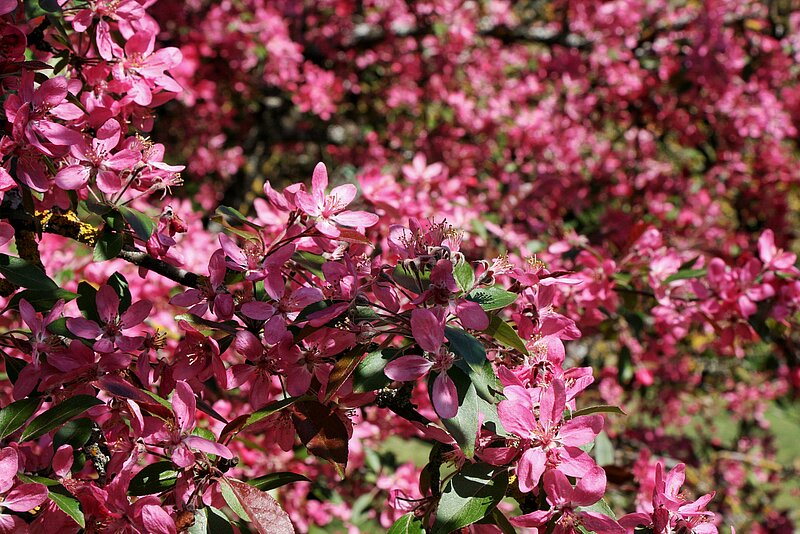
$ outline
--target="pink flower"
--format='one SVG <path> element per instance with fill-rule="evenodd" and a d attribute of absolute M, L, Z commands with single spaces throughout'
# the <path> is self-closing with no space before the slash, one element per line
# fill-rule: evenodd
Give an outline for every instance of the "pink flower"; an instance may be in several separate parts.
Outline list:
<path fill-rule="evenodd" d="M 114 66 L 113 75 L 118 82 L 120 92 L 127 92 L 125 97 L 142 106 L 150 106 L 153 101 L 153 94 L 162 90 L 177 93 L 182 91 L 181 85 L 164 72 L 179 65 L 182 58 L 180 50 L 174 47 L 167 47 L 155 50 L 155 32 L 140 30 L 129 38 L 124 47 L 124 54 L 119 50 L 113 50 L 114 54 L 119 56 L 121 60 Z"/>
<path fill-rule="evenodd" d="M 439 305 L 448 307 L 449 311 L 459 318 L 464 327 L 476 330 L 485 330 L 489 325 L 489 319 L 486 313 L 479 304 L 461 297 L 453 298 L 454 294 L 460 291 L 453 275 L 453 263 L 446 259 L 440 259 L 431 271 L 429 288 L 413 301 L 417 304 L 427 301 Z"/>
<path fill-rule="evenodd" d="M 259 243 L 249 240 L 245 242 L 244 248 L 240 248 L 233 240 L 225 234 L 221 234 L 218 240 L 228 259 L 227 266 L 236 271 L 245 272 L 245 278 L 249 281 L 255 281 L 264 280 L 265 290 L 272 299 L 279 300 L 285 292 L 285 283 L 281 270 L 283 266 L 292 256 L 297 248 L 294 244 L 285 245 L 275 250 L 267 252 L 264 248 L 263 243 Z"/>
<path fill-rule="evenodd" d="M 196 398 L 190 386 L 184 381 L 177 381 L 172 399 L 172 404 L 177 426 L 157 433 L 153 436 L 161 439 L 164 447 L 170 450 L 173 463 L 179 467 L 185 468 L 191 466 L 195 461 L 194 454 L 191 449 L 195 449 L 227 459 L 232 459 L 233 455 L 228 448 L 219 443 L 191 434 L 196 422 Z"/>
<path fill-rule="evenodd" d="M 234 304 L 233 297 L 225 288 L 224 282 L 227 271 L 224 249 L 217 249 L 211 256 L 208 263 L 209 281 L 199 289 L 191 288 L 175 296 L 170 300 L 170 304 L 190 307 L 189 312 L 200 317 L 204 316 L 207 311 L 211 311 L 221 320 L 229 320 L 234 314 Z"/>
<path fill-rule="evenodd" d="M 565 474 L 557 470 L 548 470 L 544 475 L 544 488 L 547 495 L 547 501 L 551 506 L 551 510 L 540 510 L 510 519 L 511 524 L 521 527 L 545 527 L 555 518 L 554 534 L 577 534 L 585 531 L 577 527 L 583 526 L 586 530 L 606 534 L 624 534 L 626 530 L 610 517 L 596 512 L 586 511 L 576 511 L 577 507 L 589 506 L 600 500 L 605 493 L 606 485 L 606 476 L 603 468 L 595 467 L 584 475 L 573 489 Z"/>
<path fill-rule="evenodd" d="M 705 495 L 690 503 L 680 492 L 685 479 L 685 464 L 677 464 L 665 477 L 663 463 L 657 462 L 656 467 L 652 503 L 643 503 L 645 512 L 638 512 L 626 515 L 620 519 L 620 524 L 631 529 L 640 525 L 653 528 L 654 534 L 667 534 L 681 527 L 687 532 L 698 534 L 716 534 L 718 530 L 712 521 L 715 514 L 704 509 L 714 496 L 714 492 Z"/>
<path fill-rule="evenodd" d="M 298 207 L 306 214 L 316 219 L 315 226 L 319 232 L 328 237 L 333 238 L 339 237 L 340 231 L 334 224 L 350 227 L 370 227 L 378 222 L 378 216 L 367 212 L 345 210 L 355 197 L 357 192 L 356 186 L 349 184 L 344 184 L 333 188 L 330 194 L 326 195 L 325 191 L 328 185 L 328 177 L 326 168 L 323 163 L 318 163 L 314 170 L 312 178 L 312 192 L 298 191 L 295 196 L 295 201 Z"/>
<path fill-rule="evenodd" d="M 517 472 L 520 490 L 525 493 L 532 491 L 539 483 L 540 478 L 546 469 L 556 469 L 569 476 L 582 477 L 596 465 L 593 460 L 578 447 L 591 442 L 599 434 L 603 427 L 603 419 L 601 415 L 579 416 L 564 422 L 563 415 L 566 404 L 566 392 L 564 382 L 559 379 L 554 379 L 549 388 L 542 390 L 539 405 L 539 418 L 535 417 L 529 395 L 524 388 L 517 386 L 510 386 L 504 389 L 507 400 L 501 401 L 498 407 L 498 415 L 505 429 L 521 438 L 519 447 L 525 451 L 519 461 Z"/>
<path fill-rule="evenodd" d="M 452 418 L 457 414 L 458 406 L 457 390 L 455 384 L 446 372 L 452 365 L 455 357 L 443 344 L 445 340 L 444 329 L 444 309 L 435 307 L 434 311 L 427 309 L 414 309 L 411 314 L 411 327 L 414 338 L 422 349 L 427 353 L 429 357 L 417 355 L 402 356 L 387 364 L 384 371 L 387 377 L 399 381 L 410 381 L 419 379 L 432 371 L 437 373 L 433 386 L 432 395 L 433 405 L 438 415 L 444 419 Z"/>
<path fill-rule="evenodd" d="M 48 499 L 48 490 L 43 484 L 35 483 L 15 484 L 19 466 L 19 459 L 17 451 L 11 447 L 6 447 L 0 450 L 0 494 L 4 494 L 0 498 L 0 532 L 19 532 L 27 529 L 27 524 L 19 517 L 12 515 L 6 514 L 4 508 L 16 512 L 27 512 L 43 504 Z"/>
<path fill-rule="evenodd" d="M 115 346 L 124 351 L 130 351 L 138 349 L 145 339 L 141 336 L 126 336 L 125 331 L 137 326 L 149 316 L 153 305 L 145 299 L 131 305 L 123 314 L 119 316 L 119 298 L 115 290 L 104 283 L 99 289 L 96 296 L 97 310 L 101 324 L 81 317 L 67 319 L 67 328 L 74 334 L 85 339 L 95 340 L 100 337 L 94 345 L 94 349 L 99 352 L 108 353 L 113 351 Z"/>

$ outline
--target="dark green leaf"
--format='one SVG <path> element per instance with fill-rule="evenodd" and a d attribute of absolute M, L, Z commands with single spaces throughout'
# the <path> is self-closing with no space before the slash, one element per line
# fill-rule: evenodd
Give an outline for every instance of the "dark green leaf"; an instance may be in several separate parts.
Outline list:
<path fill-rule="evenodd" d="M 41 401 L 41 398 L 27 398 L 11 403 L 0 411 L 0 439 L 7 437 L 23 426 L 28 420 L 37 410 Z"/>
<path fill-rule="evenodd" d="M 474 271 L 468 262 L 464 261 L 460 261 L 454 265 L 453 272 L 454 277 L 458 285 L 462 292 L 467 292 L 471 290 L 475 281 Z"/>
<path fill-rule="evenodd" d="M 95 406 L 103 404 L 103 402 L 95 397 L 88 395 L 76 395 L 65 400 L 36 417 L 25 429 L 20 439 L 21 442 L 35 439 L 58 427 L 78 415 Z"/>
<path fill-rule="evenodd" d="M 502 499 L 508 485 L 508 474 L 506 469 L 479 463 L 477 464 L 466 464 L 446 485 L 439 502 L 433 534 L 445 534 L 467 526 L 481 520 L 491 512 Z"/>
<path fill-rule="evenodd" d="M 448 370 L 448 375 L 455 383 L 458 394 L 459 408 L 455 417 L 441 420 L 445 427 L 464 453 L 467 458 L 473 458 L 475 441 L 479 428 L 479 420 L 478 397 L 474 384 L 464 372 L 454 366 Z M 432 400 L 434 373 L 430 373 L 428 384 L 428 389 Z"/>
<path fill-rule="evenodd" d="M 228 222 L 239 226 L 243 225 L 258 229 L 262 229 L 264 227 L 251 221 L 243 214 L 234 208 L 222 205 L 216 209 L 216 213 L 225 218 Z"/>
<path fill-rule="evenodd" d="M 103 232 L 97 240 L 93 253 L 93 260 L 96 262 L 101 262 L 116 258 L 122 250 L 124 241 L 122 233 Z"/>
<path fill-rule="evenodd" d="M 399 263 L 393 271 L 392 276 L 395 282 L 404 288 L 415 293 L 421 293 L 429 287 L 430 283 L 430 270 L 419 271 L 412 267 L 407 267 Z"/>
<path fill-rule="evenodd" d="M 207 508 L 208 528 L 207 534 L 235 534 L 229 520 L 224 514 L 224 513 L 214 508 Z"/>
<path fill-rule="evenodd" d="M 61 11 L 61 7 L 57 0 L 39 0 L 39 5 L 44 11 L 52 13 L 59 12 Z"/>
<path fill-rule="evenodd" d="M 84 446 L 91 436 L 94 424 L 92 420 L 88 418 L 78 418 L 64 424 L 55 434 L 53 440 L 53 448 L 57 450 L 61 446 L 67 444 L 71 445 L 74 449 L 78 449 Z"/>
<path fill-rule="evenodd" d="M 98 290 L 86 281 L 81 281 L 78 286 L 78 294 L 77 301 L 78 307 L 82 314 L 85 318 L 99 323 L 100 320 L 96 304 L 96 297 Z"/>
<path fill-rule="evenodd" d="M 517 333 L 511 326 L 498 316 L 491 316 L 490 326 L 483 332 L 492 337 L 499 342 L 507 347 L 514 349 L 525 355 L 529 354 L 524 342 Z"/>
<path fill-rule="evenodd" d="M 513 303 L 517 298 L 517 294 L 508 291 L 497 285 L 487 287 L 474 289 L 466 298 L 477 303 L 485 310 L 489 311 L 504 308 Z"/>
<path fill-rule="evenodd" d="M 424 529 L 421 520 L 415 516 L 413 512 L 410 512 L 400 517 L 390 528 L 387 534 L 424 534 Z"/>
<path fill-rule="evenodd" d="M 324 275 L 322 271 L 322 265 L 327 262 L 324 257 L 320 255 L 305 251 L 299 251 L 294 253 L 292 259 L 297 263 L 310 271 L 319 278 L 324 279 Z"/>
<path fill-rule="evenodd" d="M 361 393 L 379 390 L 389 385 L 393 381 L 384 374 L 385 365 L 389 362 L 397 355 L 398 350 L 393 348 L 385 348 L 370 353 L 362 360 L 356 368 L 353 374 L 353 393 Z"/>
<path fill-rule="evenodd" d="M 668 284 L 674 281 L 695 278 L 699 278 L 705 276 L 707 273 L 707 269 L 683 269 L 685 270 L 680 270 L 672 275 L 671 275 L 664 280 L 664 284 Z"/>
<path fill-rule="evenodd" d="M 131 306 L 132 298 L 129 288 L 129 284 L 125 277 L 121 273 L 117 272 L 108 277 L 107 284 L 114 289 L 120 299 L 119 313 L 122 314 Z"/>
<path fill-rule="evenodd" d="M 3 356 L 5 363 L 6 372 L 12 384 L 15 384 L 20 373 L 28 364 L 23 360 L 9 356 L 5 354 Z"/>
<path fill-rule="evenodd" d="M 160 461 L 146 466 L 133 477 L 130 482 L 128 488 L 128 494 L 136 496 L 140 496 L 154 494 L 167 490 L 175 486 L 179 473 L 170 461 Z"/>
<path fill-rule="evenodd" d="M 54 290 L 58 289 L 58 285 L 51 279 L 38 267 L 33 265 L 22 259 L 4 254 L 0 254 L 0 273 L 10 283 L 20 287 L 31 288 L 39 290 L 50 289 Z"/>
<path fill-rule="evenodd" d="M 499 527 L 502 533 L 503 534 L 516 534 L 516 530 L 514 526 L 510 523 L 508 519 L 501 510 L 495 507 L 492 511 L 490 515 L 491 519 L 491 523 Z"/>
<path fill-rule="evenodd" d="M 495 396 L 494 392 L 502 390 L 491 364 L 488 360 L 482 344 L 475 338 L 462 330 L 447 326 L 445 334 L 450 344 L 450 349 L 461 358 L 456 359 L 454 365 L 468 375 L 480 397 L 488 401 L 493 401 Z"/>
<path fill-rule="evenodd" d="M 150 238 L 155 228 L 155 224 L 152 219 L 152 218 L 143 213 L 125 206 L 117 206 L 117 209 L 136 234 L 141 240 L 146 241 Z"/>
<path fill-rule="evenodd" d="M 247 483 L 263 491 L 268 491 L 295 482 L 310 482 L 312 481 L 303 475 L 291 472 L 276 472 L 247 481 Z"/>
<path fill-rule="evenodd" d="M 8 303 L 8 308 L 14 309 L 18 309 L 19 301 L 24 299 L 33 306 L 36 311 L 41 312 L 46 312 L 50 311 L 58 300 L 62 300 L 68 302 L 78 297 L 76 293 L 60 288 L 48 288 L 44 289 L 28 289 L 15 293 Z"/>
<path fill-rule="evenodd" d="M 623 415 L 627 415 L 621 408 L 617 406 L 607 405 L 596 405 L 594 406 L 588 407 L 572 412 L 571 418 L 599 413 L 611 413 Z"/>

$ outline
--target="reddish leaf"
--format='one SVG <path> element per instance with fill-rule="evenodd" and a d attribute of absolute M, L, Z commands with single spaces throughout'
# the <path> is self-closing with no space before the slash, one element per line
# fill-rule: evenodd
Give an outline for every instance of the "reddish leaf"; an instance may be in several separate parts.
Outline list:
<path fill-rule="evenodd" d="M 366 236 L 356 230 L 345 228 L 339 227 L 340 233 L 338 240 L 347 242 L 351 243 L 371 245 L 372 243 Z"/>
<path fill-rule="evenodd" d="M 348 445 L 349 433 L 347 427 L 335 409 L 315 401 L 305 401 L 294 404 L 293 420 L 298 434 L 302 442 L 314 455 L 332 462 L 342 476 L 343 475 L 348 457 Z"/>
<path fill-rule="evenodd" d="M 366 345 L 359 344 L 339 358 L 329 376 L 329 380 L 324 402 L 328 402 L 338 391 L 341 387 L 353 373 L 363 358 L 366 353 Z"/>
<path fill-rule="evenodd" d="M 158 402 L 158 400 L 146 392 L 132 385 L 116 375 L 108 374 L 94 382 L 96 386 L 114 396 L 128 399 L 134 401 L 155 415 L 167 418 L 172 415 L 169 409 Z"/>
<path fill-rule="evenodd" d="M 247 483 L 225 477 L 225 481 L 231 488 L 249 517 L 253 525 L 260 534 L 293 534 L 295 531 L 288 515 L 280 506 L 276 500 L 267 493 L 256 488 Z"/>

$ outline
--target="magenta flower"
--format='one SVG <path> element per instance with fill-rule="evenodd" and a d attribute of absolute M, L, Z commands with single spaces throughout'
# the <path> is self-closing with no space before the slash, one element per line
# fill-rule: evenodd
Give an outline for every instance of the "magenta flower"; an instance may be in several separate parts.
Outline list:
<path fill-rule="evenodd" d="M 27 531 L 28 525 L 21 517 L 4 513 L 6 509 L 16 512 L 27 512 L 43 504 L 48 498 L 48 490 L 43 484 L 35 483 L 15 484 L 19 466 L 19 459 L 17 451 L 11 447 L 5 447 L 0 452 L 0 502 L 0 532 L 22 532 Z"/>
<path fill-rule="evenodd" d="M 444 308 L 434 308 L 435 312 L 430 309 L 414 309 L 411 314 L 411 326 L 413 337 L 428 356 L 412 355 L 402 356 L 387 364 L 384 373 L 393 380 L 402 381 L 410 381 L 419 379 L 432 371 L 437 373 L 433 386 L 432 397 L 432 403 L 438 415 L 444 419 L 452 418 L 457 414 L 458 408 L 457 388 L 446 372 L 452 365 L 455 357 L 443 344 L 445 340 L 444 327 Z"/>
<path fill-rule="evenodd" d="M 84 339 L 97 340 L 94 345 L 94 350 L 105 353 L 113 352 L 115 346 L 124 351 L 130 351 L 138 349 L 144 341 L 144 337 L 126 335 L 125 331 L 137 326 L 149 316 L 152 306 L 150 302 L 146 300 L 139 301 L 131 305 L 123 314 L 119 316 L 119 298 L 115 290 L 104 283 L 99 289 L 96 296 L 96 305 L 101 324 L 81 317 L 67 319 L 67 328 L 74 334 Z"/>
<path fill-rule="evenodd" d="M 164 72 L 179 65 L 182 59 L 182 55 L 179 49 L 174 47 L 165 47 L 155 51 L 155 32 L 139 30 L 127 40 L 124 49 L 124 57 L 114 66 L 113 75 L 118 82 L 119 87 L 114 88 L 120 92 L 125 92 L 129 99 L 142 106 L 150 106 L 153 101 L 153 94 L 162 90 L 177 93 L 182 90 L 181 86 Z M 122 55 L 120 50 L 113 50 L 115 54 Z"/>
<path fill-rule="evenodd" d="M 228 259 L 227 266 L 233 270 L 245 273 L 246 280 L 251 281 L 264 280 L 265 290 L 272 299 L 279 300 L 285 292 L 285 284 L 281 270 L 283 266 L 292 256 L 297 247 L 293 244 L 283 246 L 269 253 L 264 248 L 263 243 L 259 243 L 249 240 L 245 242 L 244 248 L 240 248 L 233 240 L 225 234 L 221 234 L 218 240 Z"/>
<path fill-rule="evenodd" d="M 229 449 L 222 444 L 191 434 L 196 422 L 196 398 L 190 386 L 184 381 L 177 381 L 172 399 L 172 404 L 175 415 L 177 426 L 172 426 L 153 435 L 157 438 L 162 440 L 161 445 L 170 450 L 173 463 L 179 467 L 185 468 L 191 466 L 195 460 L 194 452 L 190 449 L 195 449 L 227 459 L 232 459 L 233 455 Z"/>
<path fill-rule="evenodd" d="M 680 491 L 685 479 L 685 464 L 678 464 L 664 477 L 664 465 L 660 461 L 656 465 L 655 484 L 652 503 L 643 503 L 645 512 L 638 512 L 626 515 L 620 519 L 620 524 L 627 528 L 634 528 L 640 525 L 653 528 L 654 534 L 666 534 L 679 531 L 679 527 L 683 528 L 682 532 L 697 534 L 717 534 L 718 530 L 713 522 L 714 513 L 704 509 L 714 496 L 714 492 L 707 494 L 692 502 L 687 501 Z"/>
<path fill-rule="evenodd" d="M 370 227 L 378 222 L 378 216 L 369 212 L 344 210 L 355 198 L 357 191 L 356 187 L 351 184 L 340 185 L 332 189 L 329 195 L 324 194 L 329 182 L 326 168 L 323 163 L 318 163 L 314 170 L 312 178 L 312 192 L 298 191 L 295 195 L 295 202 L 302 211 L 311 217 L 316 219 L 315 226 L 318 231 L 329 238 L 337 238 L 341 234 L 336 224 L 348 227 Z"/>
<path fill-rule="evenodd" d="M 440 259 L 431 271 L 429 288 L 420 295 L 413 303 L 418 303 L 428 301 L 448 308 L 449 312 L 457 316 L 464 327 L 476 330 L 484 330 L 488 327 L 490 322 L 486 313 L 478 303 L 462 298 L 453 298 L 460 290 L 453 275 L 453 263 L 446 259 Z"/>
<path fill-rule="evenodd" d="M 141 159 L 141 155 L 138 151 L 124 149 L 112 154 L 112 150 L 118 145 L 121 131 L 119 123 L 114 119 L 109 119 L 98 130 L 96 136 L 92 137 L 90 145 L 83 138 L 70 147 L 70 154 L 77 162 L 62 169 L 57 173 L 54 179 L 57 186 L 66 190 L 78 190 L 85 186 L 93 175 L 98 187 L 103 193 L 110 194 L 116 193 L 123 187 L 119 172 L 128 169 L 132 169 Z"/>
<path fill-rule="evenodd" d="M 566 475 L 557 470 L 548 470 L 544 475 L 544 488 L 547 495 L 547 501 L 551 506 L 551 510 L 540 510 L 510 519 L 511 523 L 519 527 L 544 527 L 555 517 L 555 524 L 552 534 L 578 534 L 585 531 L 578 527 L 585 527 L 585 530 L 606 534 L 624 534 L 626 530 L 610 517 L 596 512 L 575 510 L 579 507 L 588 506 L 600 500 L 605 493 L 606 485 L 606 476 L 603 468 L 595 467 L 584 475 L 573 489 Z"/>
<path fill-rule="evenodd" d="M 208 282 L 198 289 L 191 288 L 175 296 L 170 300 L 170 304 L 189 308 L 189 312 L 202 318 L 207 311 L 211 311 L 219 320 L 229 320 L 234 314 L 234 303 L 233 296 L 226 291 L 224 283 L 227 270 L 224 249 L 217 249 L 211 256 L 208 265 Z"/>
<path fill-rule="evenodd" d="M 524 392 L 517 394 L 518 386 L 511 386 L 505 389 L 508 399 L 500 402 L 498 406 L 498 415 L 505 429 L 521 438 L 519 447 L 525 451 L 519 461 L 517 469 L 520 490 L 525 493 L 532 491 L 538 484 L 541 477 L 547 468 L 556 469 L 569 476 L 581 477 L 596 466 L 595 461 L 578 447 L 594 440 L 603 428 L 603 419 L 601 415 L 579 416 L 564 422 L 563 415 L 566 405 L 566 392 L 564 382 L 559 379 L 554 379 L 550 387 L 541 392 L 538 421 L 529 398 Z"/>

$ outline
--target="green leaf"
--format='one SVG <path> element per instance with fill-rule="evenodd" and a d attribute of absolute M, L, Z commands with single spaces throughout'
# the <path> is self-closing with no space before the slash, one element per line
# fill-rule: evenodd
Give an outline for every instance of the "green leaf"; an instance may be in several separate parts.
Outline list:
<path fill-rule="evenodd" d="M 682 269 L 666 278 L 664 281 L 665 284 L 668 284 L 674 281 L 695 278 L 699 278 L 705 276 L 707 273 L 707 269 Z"/>
<path fill-rule="evenodd" d="M 84 446 L 92 435 L 92 431 L 95 423 L 90 418 L 78 418 L 64 424 L 55 434 L 53 440 L 53 447 L 55 451 L 61 446 L 67 444 L 71 445 L 74 449 L 78 449 Z"/>
<path fill-rule="evenodd" d="M 513 303 L 517 298 L 517 294 L 508 291 L 497 285 L 487 287 L 474 289 L 466 298 L 471 301 L 478 303 L 484 310 L 489 311 L 504 308 Z"/>
<path fill-rule="evenodd" d="M 84 318 L 100 323 L 100 320 L 96 304 L 96 297 L 98 290 L 86 281 L 81 281 L 78 286 L 78 292 L 77 303 L 80 311 Z"/>
<path fill-rule="evenodd" d="M 225 477 L 221 477 L 217 479 L 220 482 L 218 486 L 226 503 L 237 516 L 244 520 L 249 522 L 250 518 L 230 485 Z"/>
<path fill-rule="evenodd" d="M 136 496 L 140 496 L 154 494 L 167 490 L 175 486 L 179 473 L 170 461 L 161 461 L 146 466 L 133 477 L 130 482 L 128 488 L 128 494 Z"/>
<path fill-rule="evenodd" d="M 33 288 L 39 290 L 50 289 L 54 290 L 59 286 L 38 267 L 20 258 L 9 256 L 5 254 L 0 254 L 0 273 L 10 283 L 20 287 Z"/>
<path fill-rule="evenodd" d="M 44 289 L 28 289 L 15 293 L 8 303 L 8 309 L 18 309 L 19 301 L 24 299 L 33 306 L 36 311 L 41 312 L 46 312 L 50 311 L 58 300 L 62 300 L 68 302 L 78 297 L 78 294 L 72 292 L 61 288 L 48 288 Z"/>
<path fill-rule="evenodd" d="M 488 401 L 494 401 L 496 391 L 502 390 L 491 364 L 488 360 L 482 344 L 475 338 L 462 330 L 447 326 L 445 334 L 450 344 L 450 349 L 460 358 L 455 361 L 454 365 L 468 375 L 480 397 Z"/>
<path fill-rule="evenodd" d="M 589 407 L 574 411 L 569 418 L 573 418 L 581 416 L 594 414 L 597 413 L 610 413 L 622 415 L 627 415 L 621 408 L 617 406 L 607 405 L 597 405 Z"/>
<path fill-rule="evenodd" d="M 508 347 L 516 350 L 525 355 L 529 354 L 524 342 L 519 336 L 513 327 L 498 316 L 491 316 L 490 326 L 483 332 L 492 337 L 500 343 Z"/>
<path fill-rule="evenodd" d="M 251 221 L 243 214 L 234 208 L 222 205 L 216 209 L 216 213 L 224 218 L 229 222 L 241 226 L 243 225 L 258 229 L 262 229 L 264 227 Z"/>
<path fill-rule="evenodd" d="M 395 282 L 404 288 L 415 293 L 420 293 L 427 289 L 430 284 L 430 270 L 417 271 L 413 268 L 407 267 L 402 264 L 398 264 L 393 271 L 392 276 Z"/>
<path fill-rule="evenodd" d="M 478 397 L 474 384 L 464 372 L 453 366 L 448 371 L 448 375 L 456 385 L 459 407 L 455 417 L 441 420 L 449 433 L 455 440 L 467 458 L 473 458 L 475 441 L 479 428 L 479 420 Z M 433 400 L 433 382 L 435 377 L 433 372 L 429 376 L 428 386 L 429 394 Z"/>
<path fill-rule="evenodd" d="M 117 209 L 136 234 L 141 240 L 146 241 L 150 238 L 155 228 L 155 224 L 152 219 L 152 218 L 143 213 L 125 206 L 117 206 Z"/>
<path fill-rule="evenodd" d="M 15 384 L 20 373 L 28 364 L 23 360 L 9 356 L 5 353 L 3 357 L 5 364 L 6 373 L 11 383 Z"/>
<path fill-rule="evenodd" d="M 312 481 L 303 475 L 291 472 L 276 472 L 247 481 L 247 483 L 263 491 L 268 491 L 295 482 L 310 482 Z"/>
<path fill-rule="evenodd" d="M 41 401 L 41 398 L 27 398 L 11 403 L 0 411 L 0 439 L 7 437 L 23 426 L 27 421 L 37 410 Z"/>
<path fill-rule="evenodd" d="M 213 531 L 209 531 L 209 523 L 208 508 L 202 508 L 195 511 L 194 516 L 194 521 L 187 531 L 187 534 L 209 534 Z"/>
<path fill-rule="evenodd" d="M 114 289 L 120 299 L 119 314 L 121 315 L 131 306 L 132 298 L 129 288 L 129 284 L 126 278 L 121 273 L 117 272 L 108 277 L 107 284 Z"/>
<path fill-rule="evenodd" d="M 384 373 L 385 366 L 400 352 L 394 348 L 383 348 L 366 355 L 356 368 L 353 374 L 353 393 L 362 393 L 378 390 L 388 386 L 392 381 Z"/>
<path fill-rule="evenodd" d="M 600 500 L 590 506 L 580 507 L 576 510 L 583 511 L 588 511 L 600 513 L 609 517 L 616 520 L 616 516 L 611 508 L 605 500 L 601 498 Z"/>
<path fill-rule="evenodd" d="M 224 513 L 214 508 L 209 507 L 207 516 L 208 518 L 208 529 L 207 534 L 234 534 L 233 529 L 229 520 L 224 514 Z"/>
<path fill-rule="evenodd" d="M 36 417 L 27 427 L 20 438 L 20 442 L 32 440 L 37 438 L 56 428 L 92 407 L 103 404 L 103 402 L 95 397 L 88 395 L 76 395 L 65 400 L 59 404 Z"/>
<path fill-rule="evenodd" d="M 595 446 L 593 450 L 593 455 L 597 464 L 601 466 L 606 466 L 613 465 L 615 457 L 613 444 L 606 433 L 603 430 L 595 439 Z"/>
<path fill-rule="evenodd" d="M 292 257 L 295 262 L 304 267 L 320 278 L 324 280 L 324 274 L 321 267 L 326 263 L 326 259 L 320 255 L 305 251 L 296 251 Z"/>
<path fill-rule="evenodd" d="M 495 507 L 492 511 L 490 515 L 491 519 L 491 523 L 499 527 L 502 533 L 503 534 L 516 534 L 516 530 L 515 528 L 501 510 Z"/>
<path fill-rule="evenodd" d="M 386 534 L 424 534 L 424 529 L 421 520 L 415 516 L 413 512 L 410 512 L 400 517 L 390 528 Z"/>
<path fill-rule="evenodd" d="M 508 486 L 508 474 L 505 469 L 480 463 L 478 464 L 467 464 L 452 478 L 448 482 L 441 496 L 437 510 L 436 520 L 433 529 L 433 534 L 445 534 L 462 528 L 481 520 L 491 512 L 502 499 Z"/>
<path fill-rule="evenodd" d="M 93 260 L 96 262 L 101 262 L 116 258 L 122 250 L 124 241 L 122 233 L 105 232 L 100 235 L 97 241 L 93 253 Z"/>
<path fill-rule="evenodd" d="M 468 262 L 464 261 L 460 261 L 453 266 L 453 274 L 458 285 L 462 292 L 467 292 L 471 290 L 475 281 L 474 271 Z"/>
<path fill-rule="evenodd" d="M 73 519 L 81 528 L 86 528 L 85 519 L 78 500 L 70 495 L 65 494 L 48 488 L 48 496 L 59 508 Z"/>

